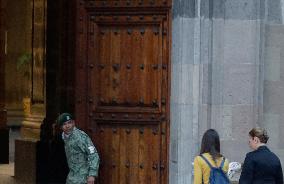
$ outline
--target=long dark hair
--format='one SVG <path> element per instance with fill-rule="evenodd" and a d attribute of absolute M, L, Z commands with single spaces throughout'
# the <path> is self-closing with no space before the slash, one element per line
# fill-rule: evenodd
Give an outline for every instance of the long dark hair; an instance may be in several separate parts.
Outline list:
<path fill-rule="evenodd" d="M 220 139 L 218 134 L 216 130 L 212 129 L 210 129 L 206 131 L 203 136 L 201 146 L 200 154 L 207 153 L 209 153 L 212 157 L 215 162 L 216 162 L 216 158 L 222 157 L 222 155 L 220 153 Z"/>

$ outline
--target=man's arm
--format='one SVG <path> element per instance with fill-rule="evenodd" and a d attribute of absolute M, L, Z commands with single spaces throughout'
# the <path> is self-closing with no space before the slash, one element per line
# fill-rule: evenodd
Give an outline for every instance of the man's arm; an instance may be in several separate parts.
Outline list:
<path fill-rule="evenodd" d="M 93 176 L 96 177 L 98 176 L 99 162 L 99 156 L 97 151 L 90 138 L 88 136 L 86 139 L 87 155 L 89 167 L 89 176 Z"/>
<path fill-rule="evenodd" d="M 81 142 L 80 146 L 83 152 L 86 154 L 87 158 L 88 166 L 89 166 L 88 171 L 89 172 L 88 176 L 98 177 L 99 161 L 99 156 L 97 151 L 90 138 L 86 135 L 84 136 L 83 136 L 80 142 Z"/>
<path fill-rule="evenodd" d="M 199 157 L 198 155 L 196 158 L 195 156 L 194 163 L 194 182 L 192 183 L 197 184 L 201 184 L 203 180 L 202 179 L 202 174 L 201 165 L 200 165 L 198 157 Z"/>

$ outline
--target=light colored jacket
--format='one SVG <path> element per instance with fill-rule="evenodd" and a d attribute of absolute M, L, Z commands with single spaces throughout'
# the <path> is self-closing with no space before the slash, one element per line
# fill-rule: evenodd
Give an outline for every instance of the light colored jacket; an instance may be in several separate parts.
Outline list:
<path fill-rule="evenodd" d="M 210 172 L 211 170 L 207 163 L 199 156 L 196 156 L 194 160 L 194 184 L 202 184 L 202 179 L 204 184 L 208 184 L 209 182 Z M 208 153 L 204 153 L 203 155 L 210 163 L 213 167 L 219 167 L 223 159 L 223 157 L 217 159 L 216 164 L 213 160 L 210 154 Z M 225 173 L 227 173 L 229 164 L 228 160 L 226 159 L 224 164 L 223 168 L 222 168 Z"/>

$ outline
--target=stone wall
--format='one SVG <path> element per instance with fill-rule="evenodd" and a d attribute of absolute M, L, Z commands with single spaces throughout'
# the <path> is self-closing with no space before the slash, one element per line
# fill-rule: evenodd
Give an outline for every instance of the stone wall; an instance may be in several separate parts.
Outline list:
<path fill-rule="evenodd" d="M 283 91 L 284 87 L 284 62 L 283 64 L 284 56 L 284 27 L 283 23 L 284 5 L 284 0 L 278 0 L 270 3 L 268 7 L 268 15 L 266 20 L 265 29 L 265 43 L 263 55 L 264 55 L 263 84 L 263 121 L 259 122 L 261 126 L 267 129 L 270 136 L 270 139 L 268 143 L 269 147 L 279 156 L 283 166 L 284 162 L 284 144 L 282 140 L 282 135 L 284 135 L 284 95 Z"/>
<path fill-rule="evenodd" d="M 252 127 L 259 126 L 267 128 L 271 136 L 269 145 L 284 162 L 283 145 L 279 138 L 284 132 L 284 126 L 281 120 L 284 102 L 284 98 L 282 90 L 284 86 L 281 60 L 284 40 L 283 35 L 282 14 L 283 0 L 277 0 L 273 1 L 265 0 L 173 0 L 172 46 L 171 118 L 170 165 L 170 183 L 189 183 L 192 178 L 192 168 L 191 163 L 200 150 L 201 137 L 206 129 L 213 128 L 219 132 L 221 140 L 221 151 L 229 160 L 243 162 L 246 153 L 250 151 L 248 144 L 248 132 Z"/>

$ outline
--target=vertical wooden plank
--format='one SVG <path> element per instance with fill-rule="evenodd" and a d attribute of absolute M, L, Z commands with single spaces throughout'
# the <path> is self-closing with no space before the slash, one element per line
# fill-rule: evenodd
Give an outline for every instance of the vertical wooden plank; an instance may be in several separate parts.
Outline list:
<path fill-rule="evenodd" d="M 130 97 L 130 98 L 133 102 L 137 101 L 136 96 L 136 91 L 137 85 L 135 85 L 135 76 L 133 71 L 134 71 L 135 62 L 136 54 L 135 56 L 136 51 L 136 47 L 134 41 L 135 43 L 135 34 L 136 30 L 134 26 L 129 26 L 130 31 L 131 29 L 131 34 L 128 34 L 129 40 L 128 45 L 132 47 L 130 47 L 130 53 L 128 50 L 128 60 L 126 64 L 133 67 L 127 68 L 126 71 L 128 82 L 128 93 Z"/>
<path fill-rule="evenodd" d="M 153 61 L 153 57 L 152 59 L 153 53 L 153 33 L 150 26 L 149 28 L 147 25 L 147 29 L 145 33 L 144 44 L 143 43 L 144 48 L 143 50 L 143 54 L 145 58 L 144 63 L 145 61 L 146 71 L 145 82 L 147 86 L 145 90 L 144 91 L 145 99 L 145 103 L 147 104 L 151 104 L 152 98 L 152 91 L 155 90 L 155 87 L 153 84 L 154 81 L 152 81 L 153 79 L 152 67 Z M 154 89 L 149 88 L 149 86 L 151 83 L 151 87 L 154 88 Z"/>
<path fill-rule="evenodd" d="M 129 181 L 130 184 L 135 183 L 136 183 L 138 176 L 138 170 L 140 170 L 138 157 L 137 156 L 139 152 L 138 145 L 139 137 L 139 133 L 137 127 L 137 126 L 128 127 L 130 126 L 126 127 L 125 126 L 125 131 L 128 141 L 128 152 L 130 164 Z"/>
<path fill-rule="evenodd" d="M 135 85 L 138 87 L 134 87 L 133 91 L 134 95 L 135 95 L 133 100 L 138 103 L 140 99 L 140 93 L 141 89 L 144 89 L 141 86 L 141 80 L 138 80 L 141 78 L 139 74 L 140 72 L 140 65 L 142 62 L 143 55 L 141 53 L 141 49 L 140 51 L 141 45 L 141 34 L 140 32 L 141 26 L 137 26 L 135 29 L 133 37 L 133 49 L 134 49 L 132 62 L 131 74 L 133 79 L 132 82 L 132 86 L 136 86 Z"/>
<path fill-rule="evenodd" d="M 118 128 L 117 133 L 112 136 L 112 144 L 111 151 L 113 152 L 109 154 L 112 154 L 112 166 L 111 164 L 112 169 L 110 169 L 111 173 L 111 182 L 109 183 L 118 183 L 119 179 L 119 171 L 121 166 L 120 165 L 120 156 L 121 158 L 120 151 L 120 136 L 121 128 Z"/>
<path fill-rule="evenodd" d="M 84 7 L 84 3 L 80 0 L 76 0 L 76 5 L 77 9 L 75 18 L 76 22 L 75 27 L 76 25 L 76 39 L 75 46 L 76 44 L 75 61 L 75 68 L 77 68 L 75 75 L 75 99 L 76 97 L 75 103 L 76 103 L 75 107 L 75 111 L 76 119 L 79 124 L 78 124 L 82 129 L 86 130 L 87 128 L 88 109 L 87 98 L 87 93 L 86 95 L 88 85 L 87 82 L 87 74 L 86 70 L 87 60 L 86 54 L 87 56 L 87 29 L 88 25 L 87 14 L 85 11 Z"/>
<path fill-rule="evenodd" d="M 99 83 L 100 86 L 98 86 L 100 89 L 100 93 L 102 97 L 104 100 L 108 100 L 109 94 L 110 93 L 107 87 L 109 84 L 109 77 L 107 74 L 111 72 L 111 69 L 106 60 L 107 54 L 107 45 L 108 39 L 106 31 L 103 27 L 100 27 L 98 31 L 99 31 L 99 45 L 98 50 L 99 48 L 99 53 L 98 64 L 100 64 L 102 66 L 100 71 L 101 74 L 99 79 L 97 80 L 101 81 Z"/>
<path fill-rule="evenodd" d="M 127 140 L 126 135 L 123 129 L 121 128 L 119 132 L 120 136 L 120 145 L 119 149 L 120 157 L 120 162 L 119 179 L 118 184 L 127 184 L 128 182 L 128 178 L 129 168 L 127 168 L 127 164 L 128 159 L 127 154 Z"/>
<path fill-rule="evenodd" d="M 146 152 L 147 150 L 147 146 L 150 141 L 149 140 L 149 134 L 150 130 L 149 127 L 140 126 L 139 144 L 139 156 L 138 154 L 139 163 L 144 163 L 145 165 L 145 169 L 141 170 L 139 170 L 139 173 L 138 182 L 136 183 L 141 184 L 146 183 L 146 179 L 147 167 L 148 164 Z"/>
<path fill-rule="evenodd" d="M 113 75 L 110 76 L 112 76 L 111 81 L 111 90 L 113 91 L 112 96 L 121 96 L 120 93 L 119 89 L 120 77 L 121 73 L 119 72 L 121 68 L 120 60 L 118 59 L 119 53 L 119 37 L 118 33 L 114 33 L 115 30 L 111 28 L 110 27 L 111 32 L 110 37 L 111 37 L 110 48 L 109 55 L 110 53 L 110 62 L 112 66 Z M 117 68 L 115 72 L 113 66 L 116 66 Z M 122 99 L 117 99 L 119 103 Z"/>
<path fill-rule="evenodd" d="M 109 160 L 108 158 L 109 156 L 107 148 L 107 144 L 108 144 L 107 140 L 107 136 L 110 132 L 110 130 L 106 127 L 101 125 L 100 128 L 100 130 L 99 137 L 97 137 L 99 144 L 97 145 L 100 145 L 98 149 L 99 153 L 101 153 L 100 156 L 102 168 L 101 166 L 100 171 L 101 169 L 99 180 L 100 178 L 100 184 L 103 181 L 109 182 L 108 179 L 109 179 L 108 175 L 109 167 Z"/>
<path fill-rule="evenodd" d="M 120 42 L 120 46 L 121 52 L 120 59 L 121 65 L 124 65 L 130 61 L 129 55 L 131 55 L 131 51 L 132 52 L 130 43 L 131 37 L 128 32 L 127 28 L 125 27 L 123 27 L 122 30 L 122 36 Z M 120 95 L 123 96 L 126 94 L 130 95 L 129 96 L 129 98 L 131 98 L 131 94 L 129 92 L 129 77 L 126 73 L 125 74 L 126 70 L 124 66 L 121 72 L 122 72 L 120 79 L 121 83 L 121 86 L 124 86 L 119 90 L 121 91 Z"/>
<path fill-rule="evenodd" d="M 113 27 L 112 29 L 111 40 L 110 46 L 111 46 L 110 52 L 111 56 L 112 56 L 110 60 L 111 60 L 112 73 L 111 78 L 111 89 L 113 92 L 112 96 L 110 97 L 112 98 L 116 97 L 116 103 L 121 104 L 119 103 L 123 103 L 123 94 L 121 91 L 121 82 L 122 82 L 121 78 L 123 74 L 122 72 L 123 68 L 123 64 L 120 59 L 120 41 L 121 43 L 120 36 L 121 34 L 117 27 Z"/>
<path fill-rule="evenodd" d="M 161 139 L 160 128 L 161 124 L 154 126 L 152 132 L 153 136 L 152 134 L 153 140 L 152 139 L 153 144 L 151 146 L 150 150 L 156 150 L 152 153 L 149 154 L 152 154 L 152 159 L 150 163 L 151 164 L 149 169 L 150 171 L 150 178 L 153 178 L 153 183 L 161 183 L 159 163 L 161 160 L 161 153 L 163 150 L 161 143 L 160 145 Z M 166 145 L 165 145 L 163 146 L 168 146 Z M 167 154 L 166 152 L 165 154 Z"/>
<path fill-rule="evenodd" d="M 145 89 L 147 84 L 146 83 L 144 79 L 145 79 L 145 64 L 143 59 L 145 56 L 143 55 L 143 51 L 144 47 L 143 42 L 145 34 L 145 26 L 140 26 L 137 34 L 136 41 L 136 47 L 137 53 L 136 55 L 137 61 L 136 65 L 137 71 L 135 72 L 136 76 L 136 81 L 139 81 L 139 88 L 137 88 L 137 92 L 138 96 L 137 98 L 138 102 L 142 99 L 145 99 L 144 92 L 144 90 L 139 90 L 141 89 Z M 141 32 L 142 31 L 144 32 Z"/>
<path fill-rule="evenodd" d="M 111 183 L 112 175 L 115 173 L 113 172 L 108 173 L 111 170 L 113 162 L 112 142 L 112 138 L 114 134 L 116 134 L 118 133 L 112 130 L 117 128 L 116 127 L 112 128 L 111 126 L 106 126 L 104 136 L 104 154 L 104 160 L 106 163 L 105 171 L 106 173 L 104 173 L 104 177 L 106 177 L 104 182 L 107 183 Z"/>
<path fill-rule="evenodd" d="M 139 169 L 139 178 L 138 183 L 144 184 L 145 183 L 159 183 L 159 174 L 158 163 L 154 169 L 154 164 L 160 161 L 160 153 L 159 136 L 158 134 L 154 135 L 152 130 L 158 130 L 157 126 L 151 125 L 153 126 L 141 127 L 145 131 L 142 133 L 140 133 L 139 140 L 139 164 L 143 163 L 143 169 Z"/>

